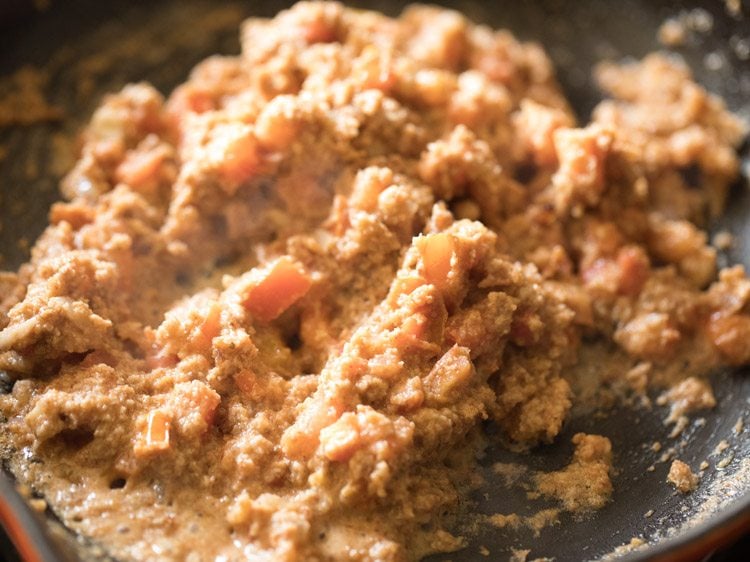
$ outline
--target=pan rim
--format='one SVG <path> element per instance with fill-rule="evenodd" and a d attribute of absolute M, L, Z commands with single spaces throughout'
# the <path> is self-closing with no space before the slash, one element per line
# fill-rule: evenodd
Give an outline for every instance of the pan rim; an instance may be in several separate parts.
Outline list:
<path fill-rule="evenodd" d="M 750 533 L 750 490 L 746 490 L 742 495 L 732 501 L 728 507 L 720 508 L 698 524 L 684 526 L 673 535 L 653 543 L 647 543 L 645 547 L 626 554 L 616 559 L 620 562 L 655 562 L 700 560 L 723 547 L 730 547 L 746 533 Z"/>

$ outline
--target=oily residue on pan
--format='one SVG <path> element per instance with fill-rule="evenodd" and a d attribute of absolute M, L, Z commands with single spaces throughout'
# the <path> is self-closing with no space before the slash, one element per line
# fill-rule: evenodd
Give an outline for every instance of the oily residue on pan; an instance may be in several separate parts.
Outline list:
<path fill-rule="evenodd" d="M 746 457 L 735 457 L 734 451 L 742 451 L 747 438 L 744 427 L 738 432 L 728 424 L 722 432 L 711 432 L 700 437 L 704 443 L 705 457 L 693 458 L 689 464 L 679 461 L 669 462 L 683 451 L 685 443 L 680 443 L 662 462 L 661 474 L 671 480 L 673 475 L 676 481 L 670 483 L 676 487 L 683 481 L 685 490 L 675 490 L 674 496 L 679 499 L 666 505 L 643 503 L 643 507 L 649 508 L 647 513 L 649 522 L 644 533 L 636 538 L 636 542 L 615 550 L 615 555 L 629 550 L 646 548 L 651 544 L 697 532 L 719 513 L 737 508 L 750 486 L 750 463 Z M 679 467 L 672 473 L 675 462 L 687 465 Z M 605 561 L 614 558 L 610 556 L 604 556 Z"/>
<path fill-rule="evenodd" d="M 154 547 L 171 558 L 197 546 L 190 529 L 217 531 L 207 554 L 236 549 L 291 559 L 332 555 L 346 543 L 352 559 L 395 559 L 454 549 L 466 543 L 446 530 L 462 484 L 473 473 L 479 421 L 492 417 L 510 444 L 518 449 L 554 439 L 571 405 L 573 369 L 585 370 L 578 341 L 604 340 L 596 365 L 636 390 L 704 375 L 721 363 L 743 363 L 746 282 L 740 270 L 727 270 L 715 281 L 715 254 L 696 225 L 706 213 L 718 213 L 737 165 L 733 150 L 741 128 L 719 103 L 692 83 L 684 67 L 656 56 L 626 67 L 603 66 L 599 78 L 615 99 L 601 104 L 590 127 L 577 128 L 540 49 L 470 25 L 457 14 L 413 8 L 398 22 L 329 5 L 302 5 L 273 22 L 251 21 L 244 29 L 244 57 L 208 60 L 166 103 L 149 87 L 137 84 L 106 100 L 85 133 L 81 157 L 62 187 L 71 203 L 56 206 L 31 266 L 11 280 L 1 341 L 3 366 L 19 379 L 4 405 L 9 427 L 8 452 L 24 448 L 43 462 L 41 469 L 12 458 L 16 472 L 59 500 L 53 506 L 69 524 L 129 558 L 145 558 Z M 598 446 L 561 471 L 536 478 L 539 490 L 575 510 L 607 504 L 609 449 Z M 119 519 L 95 520 L 113 497 L 152 522 L 178 515 L 192 523 L 168 537 L 162 525 L 146 529 Z M 596 470 L 597 489 L 566 496 L 588 473 L 587 464 Z M 85 476 L 73 492 L 65 475 L 72 465 Z M 557 520 L 552 508 L 528 519 L 540 526 Z M 705 184 L 694 186 L 684 166 L 696 166 Z M 651 85 L 646 94 L 628 89 L 633 81 Z"/>
<path fill-rule="evenodd" d="M 19 70 L 11 76 L 0 81 L 0 128 L 20 125 L 25 126 L 37 123 L 62 120 L 63 116 L 61 108 L 49 104 L 43 94 L 46 78 L 42 73 L 32 67 L 26 67 Z"/>

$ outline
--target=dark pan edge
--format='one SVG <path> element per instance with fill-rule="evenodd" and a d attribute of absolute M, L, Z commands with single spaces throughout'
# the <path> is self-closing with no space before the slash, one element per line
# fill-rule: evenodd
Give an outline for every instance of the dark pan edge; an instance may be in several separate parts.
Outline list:
<path fill-rule="evenodd" d="M 49 524 L 40 514 L 36 513 L 33 509 L 16 489 L 14 482 L 4 469 L 0 473 L 0 523 L 14 545 L 20 556 L 25 562 L 74 562 L 57 540 L 53 540 L 49 532 Z"/>
<path fill-rule="evenodd" d="M 648 545 L 644 550 L 636 550 L 617 559 L 622 562 L 685 562 L 701 560 L 705 557 L 710 555 L 719 548 L 729 546 L 738 540 L 746 533 L 750 532 L 750 494 L 746 493 L 731 505 L 714 513 L 711 517 L 697 525 L 688 529 L 683 529 L 673 536 Z"/>

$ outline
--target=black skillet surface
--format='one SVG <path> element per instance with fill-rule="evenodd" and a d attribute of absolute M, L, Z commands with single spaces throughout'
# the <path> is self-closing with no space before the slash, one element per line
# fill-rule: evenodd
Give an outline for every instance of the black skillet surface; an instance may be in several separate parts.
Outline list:
<path fill-rule="evenodd" d="M 743 372 L 725 372 L 714 378 L 719 407 L 704 416 L 705 424 L 691 424 L 684 434 L 689 440 L 669 439 L 662 409 L 616 409 L 606 414 L 570 419 L 556 444 L 537 449 L 532 455 L 516 454 L 491 446 L 481 464 L 487 483 L 473 497 L 472 509 L 481 513 L 533 513 L 552 504 L 528 500 L 522 487 L 504 487 L 490 469 L 494 462 L 524 463 L 531 471 L 565 466 L 571 454 L 570 437 L 579 430 L 603 434 L 611 438 L 615 452 L 614 501 L 593 516 L 578 518 L 563 515 L 559 525 L 542 530 L 537 537 L 531 531 L 481 528 L 466 550 L 431 560 L 461 560 L 507 559 L 513 548 L 532 550 L 529 557 L 554 557 L 557 562 L 596 559 L 637 537 L 652 543 L 647 549 L 624 555 L 623 560 L 696 560 L 726 541 L 735 540 L 750 526 L 750 430 L 733 431 L 736 420 L 750 411 L 750 378 Z M 148 2 L 80 0 L 53 1 L 47 12 L 34 13 L 27 1 L 0 2 L 0 76 L 29 63 L 49 70 L 48 99 L 66 110 L 62 122 L 0 131 L 0 144 L 8 149 L 0 165 L 0 248 L 5 256 L 0 268 L 13 269 L 27 257 L 26 248 L 42 230 L 49 205 L 58 198 L 56 185 L 63 166 L 52 157 L 55 133 L 72 133 L 86 120 L 104 92 L 116 90 L 129 81 L 148 80 L 166 93 L 184 78 L 192 66 L 209 54 L 238 52 L 236 24 L 246 15 L 272 15 L 287 3 L 250 2 L 223 9 L 217 20 L 216 7 L 205 0 L 165 0 Z M 655 32 L 666 17 L 702 7 L 686 45 L 677 49 L 691 67 L 698 81 L 725 99 L 730 108 L 750 118 L 750 1 L 742 2 L 744 17 L 727 13 L 724 2 L 586 1 L 569 2 L 546 0 L 535 2 L 445 2 L 461 9 L 474 20 L 511 29 L 519 38 L 541 41 L 556 64 L 560 81 L 583 122 L 600 97 L 590 78 L 592 65 L 605 58 L 640 57 L 658 48 Z M 743 147 L 745 179 L 734 190 L 727 215 L 713 227 L 732 231 L 739 242 L 723 259 L 728 263 L 750 263 L 750 197 L 746 180 L 750 172 L 750 148 Z M 671 447 L 695 469 L 704 459 L 710 463 L 698 492 L 688 496 L 675 495 L 665 481 L 670 462 L 658 462 L 662 453 Z M 383 0 L 351 3 L 396 14 L 402 4 Z M 749 560 L 747 534 L 736 550 L 721 559 Z M 721 439 L 731 446 L 721 455 L 711 455 Z M 715 466 L 731 453 L 733 459 L 721 470 Z M 657 453 L 648 448 L 656 440 L 665 448 Z M 129 41 L 130 50 L 111 47 Z M 80 88 L 82 78 L 89 80 L 89 88 Z M 480 553 L 480 546 L 490 552 L 488 559 Z M 111 53 L 109 62 L 98 55 Z"/>

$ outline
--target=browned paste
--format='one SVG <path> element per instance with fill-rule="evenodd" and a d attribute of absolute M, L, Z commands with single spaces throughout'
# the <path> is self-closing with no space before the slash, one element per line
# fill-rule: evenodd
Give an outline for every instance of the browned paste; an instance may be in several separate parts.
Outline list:
<path fill-rule="evenodd" d="M 11 393 L 0 397 L 2 454 L 19 480 L 39 491 L 68 526 L 94 539 L 122 560 L 412 560 L 464 544 L 447 530 L 476 457 L 481 422 L 493 419 L 510 445 L 527 448 L 556 439 L 577 395 L 570 389 L 573 376 L 594 368 L 639 390 L 696 377 L 675 392 L 676 416 L 714 399 L 700 379 L 717 366 L 750 361 L 750 283 L 740 267 L 718 271 L 703 225 L 722 210 L 728 186 L 737 175 L 742 126 L 717 99 L 692 82 L 687 68 L 658 54 L 625 66 L 602 65 L 597 78 L 611 98 L 597 106 L 590 124 L 578 127 L 541 47 L 470 22 L 454 11 L 411 6 L 397 20 L 331 3 L 302 3 L 271 20 L 248 20 L 242 28 L 242 55 L 206 59 L 166 100 L 148 84 L 136 84 L 106 98 L 85 129 L 79 159 L 61 186 L 67 200 L 52 207 L 49 227 L 34 246 L 30 263 L 0 277 L 0 367 L 15 379 Z M 569 509 L 597 509 L 611 492 L 609 440 L 579 434 L 571 466 L 537 479 L 538 492 L 557 498 Z"/>
<path fill-rule="evenodd" d="M 671 465 L 667 477 L 667 481 L 674 486 L 676 490 L 684 494 L 691 492 L 697 487 L 699 480 L 698 476 L 692 472 L 691 468 L 684 462 L 676 458 Z"/>
<path fill-rule="evenodd" d="M 560 500 L 566 509 L 573 512 L 596 510 L 604 506 L 612 493 L 612 485 L 609 474 L 612 462 L 612 449 L 610 441 L 606 437 L 579 433 L 572 438 L 575 450 L 571 463 L 562 470 L 535 476 L 537 493 Z"/>

